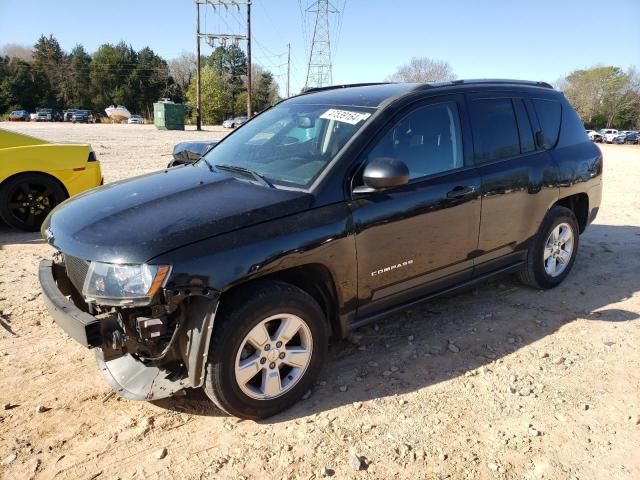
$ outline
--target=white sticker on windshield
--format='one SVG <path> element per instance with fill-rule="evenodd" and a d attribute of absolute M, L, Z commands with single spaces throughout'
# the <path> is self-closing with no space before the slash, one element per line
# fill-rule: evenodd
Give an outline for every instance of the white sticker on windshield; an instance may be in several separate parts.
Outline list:
<path fill-rule="evenodd" d="M 330 109 L 323 113 L 319 118 L 330 120 L 334 120 L 350 124 L 355 125 L 362 121 L 367 119 L 371 114 L 369 113 L 356 112 L 337 109 Z"/>

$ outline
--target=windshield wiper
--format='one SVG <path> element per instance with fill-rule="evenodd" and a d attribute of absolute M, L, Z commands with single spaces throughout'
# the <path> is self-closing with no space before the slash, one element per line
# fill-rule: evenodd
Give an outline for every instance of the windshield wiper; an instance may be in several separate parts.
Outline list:
<path fill-rule="evenodd" d="M 211 163 L 203 156 L 202 158 L 201 156 L 201 160 L 203 160 L 207 166 L 210 172 L 214 172 L 214 169 Z"/>
<path fill-rule="evenodd" d="M 232 165 L 227 165 L 223 164 L 221 165 L 217 164 L 214 166 L 218 169 L 233 172 L 241 173 L 246 175 L 248 174 L 264 186 L 267 186 L 271 188 L 276 188 L 266 177 L 252 170 L 243 167 Z"/>

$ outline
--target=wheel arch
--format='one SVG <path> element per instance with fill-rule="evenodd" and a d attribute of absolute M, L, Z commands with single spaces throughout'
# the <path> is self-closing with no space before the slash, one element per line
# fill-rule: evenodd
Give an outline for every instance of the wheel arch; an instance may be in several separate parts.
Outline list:
<path fill-rule="evenodd" d="M 225 302 L 229 303 L 231 299 L 236 298 L 257 283 L 276 281 L 284 282 L 299 288 L 311 296 L 319 305 L 324 313 L 330 336 L 336 338 L 341 338 L 343 333 L 338 310 L 338 296 L 335 282 L 329 268 L 319 263 L 309 263 L 274 272 L 257 277 L 249 278 L 222 291 L 220 299 L 220 309 L 224 309 Z"/>
<path fill-rule="evenodd" d="M 579 233 L 582 234 L 587 227 L 589 215 L 589 197 L 587 193 L 581 192 L 558 199 L 552 206 L 559 205 L 572 210 L 578 221 Z"/>
<path fill-rule="evenodd" d="M 34 170 L 30 170 L 28 171 L 22 171 L 12 174 L 4 179 L 0 183 L 0 190 L 11 180 L 24 175 L 37 175 L 45 177 L 55 182 L 63 191 L 67 199 L 70 197 L 68 190 L 63 182 L 58 178 L 50 173 Z"/>

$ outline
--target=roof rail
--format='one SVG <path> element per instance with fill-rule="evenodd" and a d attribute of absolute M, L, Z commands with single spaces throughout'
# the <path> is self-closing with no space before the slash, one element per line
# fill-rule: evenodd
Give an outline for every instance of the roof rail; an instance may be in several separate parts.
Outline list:
<path fill-rule="evenodd" d="M 526 85 L 537 86 L 545 88 L 553 89 L 552 85 L 546 82 L 542 81 L 514 80 L 505 79 L 463 79 L 459 80 L 454 80 L 449 83 L 454 85 L 469 84 L 511 84 Z"/>
<path fill-rule="evenodd" d="M 368 86 L 381 85 L 385 85 L 390 84 L 395 82 L 371 82 L 367 83 L 361 83 L 347 84 L 333 85 L 321 87 L 315 87 L 304 90 L 299 95 L 337 89 L 341 89 L 346 88 Z"/>

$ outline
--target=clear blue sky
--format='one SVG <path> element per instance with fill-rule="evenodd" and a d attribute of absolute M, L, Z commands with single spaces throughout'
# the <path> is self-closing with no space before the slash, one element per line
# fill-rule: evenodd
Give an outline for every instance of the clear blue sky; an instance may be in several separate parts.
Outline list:
<path fill-rule="evenodd" d="M 333 83 L 380 81 L 413 56 L 424 56 L 448 61 L 459 78 L 515 78 L 553 81 L 574 69 L 604 64 L 626 68 L 632 65 L 640 66 L 640 0 L 618 0 L 612 4 L 599 0 L 459 0 L 453 1 L 431 0 L 346 0 L 338 39 L 337 28 L 333 29 L 334 64 Z M 0 0 L 0 45 L 11 42 L 32 45 L 41 33 L 53 34 L 67 51 L 80 42 L 92 53 L 101 43 L 115 43 L 123 39 L 137 50 L 147 45 L 167 60 L 186 50 L 195 52 L 195 9 L 193 0 L 57 0 Z M 253 0 L 252 28 L 254 36 L 254 61 L 276 73 L 283 95 L 286 78 L 286 43 L 292 43 L 292 91 L 297 92 L 304 84 L 309 41 L 309 18 L 305 27 L 301 13 L 310 0 Z M 209 31 L 241 29 L 241 16 L 229 14 L 222 19 L 210 12 L 202 18 Z M 331 0 L 336 7 L 343 8 L 345 0 Z M 203 54 L 211 51 L 205 44 Z"/>

